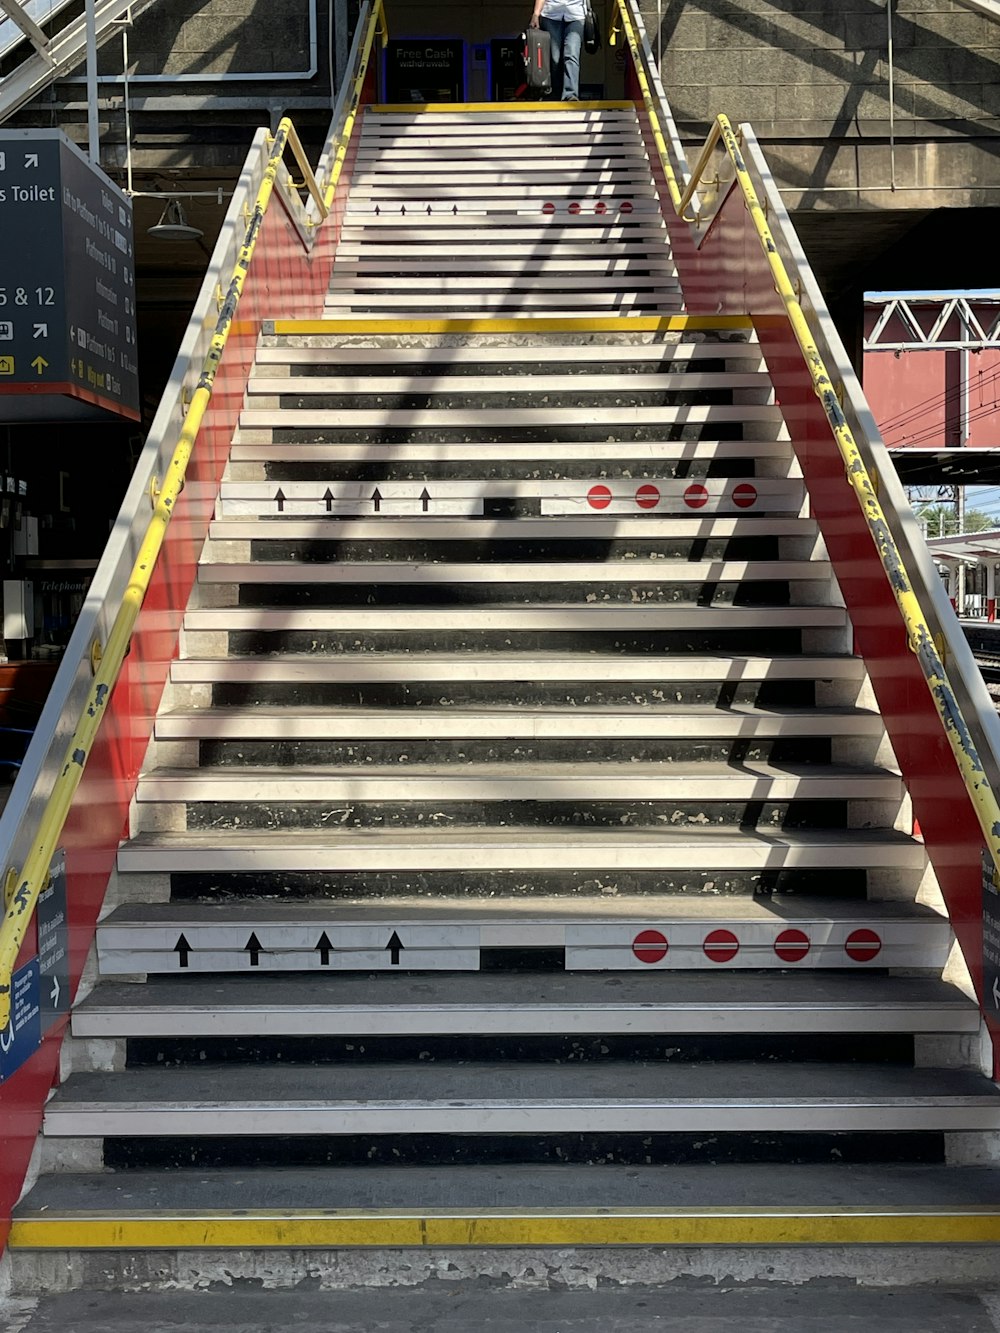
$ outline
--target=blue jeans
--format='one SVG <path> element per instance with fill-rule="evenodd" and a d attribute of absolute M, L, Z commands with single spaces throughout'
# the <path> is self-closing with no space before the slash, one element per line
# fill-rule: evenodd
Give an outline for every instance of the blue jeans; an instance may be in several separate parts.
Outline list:
<path fill-rule="evenodd" d="M 582 20 L 569 20 L 562 18 L 546 18 L 543 14 L 539 19 L 540 26 L 550 35 L 553 84 L 553 98 L 564 100 L 579 100 L 580 55 L 582 46 L 584 27 Z"/>

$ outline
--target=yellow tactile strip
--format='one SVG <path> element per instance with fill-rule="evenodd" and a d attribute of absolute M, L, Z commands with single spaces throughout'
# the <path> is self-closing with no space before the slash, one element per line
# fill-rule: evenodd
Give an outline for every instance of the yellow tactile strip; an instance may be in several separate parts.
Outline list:
<path fill-rule="evenodd" d="M 631 1246 L 762 1246 L 965 1244 L 994 1244 L 1000 1241 L 1000 1208 L 930 1209 L 722 1209 L 530 1211 L 472 1210 L 272 1211 L 268 1210 L 135 1213 L 80 1212 L 27 1216 L 14 1221 L 9 1243 L 12 1249 L 106 1249 L 378 1247 Z"/>

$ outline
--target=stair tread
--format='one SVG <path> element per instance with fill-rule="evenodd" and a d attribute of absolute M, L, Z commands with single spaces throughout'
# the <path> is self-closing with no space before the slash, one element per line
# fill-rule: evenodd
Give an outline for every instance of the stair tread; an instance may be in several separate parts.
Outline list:
<path fill-rule="evenodd" d="M 143 984 L 103 980 L 74 1011 L 74 1018 L 93 1013 L 140 1012 L 162 1008 L 180 1016 L 203 1010 L 213 1014 L 304 1010 L 316 1014 L 344 1010 L 393 1012 L 403 1006 L 412 1009 L 533 1011 L 543 1008 L 578 1010 L 637 1009 L 685 1011 L 719 1007 L 739 1011 L 760 1007 L 771 1021 L 781 1012 L 796 1008 L 813 1014 L 820 1006 L 870 1016 L 873 1010 L 931 1008 L 974 1016 L 978 1030 L 978 1007 L 964 993 L 940 979 L 815 971 L 809 974 L 734 972 L 699 973 L 479 973 L 475 974 L 329 973 L 320 984 L 315 975 L 271 974 L 251 978 L 234 975 L 224 981 L 194 974 L 186 977 L 150 978 Z M 503 1019 L 497 1014 L 497 1032 Z"/>
<path fill-rule="evenodd" d="M 453 679 L 458 670 L 466 679 L 596 679 L 603 675 L 612 678 L 654 679 L 664 684 L 689 679 L 718 679 L 729 681 L 775 679 L 824 679 L 827 674 L 837 678 L 858 681 L 864 676 L 864 663 L 856 656 L 832 653 L 826 656 L 719 656 L 699 654 L 632 657 L 618 654 L 571 654 L 540 650 L 529 653 L 457 653 L 453 655 L 370 652 L 356 658 L 333 659 L 315 654 L 288 653 L 275 657 L 229 655 L 217 657 L 184 657 L 171 663 L 175 678 L 205 672 L 242 677 L 280 679 L 287 675 L 336 679 Z"/>
<path fill-rule="evenodd" d="M 507 784 L 533 783 L 543 779 L 579 785 L 595 781 L 649 780 L 662 783 L 665 790 L 684 782 L 710 779 L 713 783 L 743 785 L 749 780 L 778 781 L 783 778 L 797 779 L 805 785 L 837 779 L 850 782 L 871 778 L 893 782 L 899 779 L 898 771 L 867 764 L 771 764 L 753 759 L 734 764 L 709 759 L 690 761 L 680 759 L 672 762 L 590 761 L 519 762 L 514 769 L 510 763 L 490 762 L 462 764 L 409 762 L 402 764 L 329 765 L 316 764 L 179 767 L 159 767 L 140 774 L 140 782 L 178 785 L 217 781 L 254 786 L 263 782 L 283 784 L 321 780 L 361 782 L 368 780 L 412 782 L 440 780 L 473 781 L 494 779 Z"/>
<path fill-rule="evenodd" d="M 277 837 L 283 845 L 300 849 L 336 849 L 352 843 L 374 851 L 376 846 L 420 846 L 429 843 L 470 849 L 474 861 L 476 849 L 512 846 L 564 849 L 575 843 L 592 849 L 633 845 L 650 850 L 659 845 L 678 847 L 687 844 L 703 848 L 754 845 L 766 848 L 894 847 L 923 847 L 916 839 L 895 829 L 834 829 L 815 831 L 735 831 L 710 827 L 638 827 L 616 829 L 575 827 L 566 830 L 522 829 L 502 830 L 415 828 L 402 833 L 383 829 L 283 829 Z M 277 836 L 264 831 L 230 830 L 188 830 L 183 833 L 146 833 L 131 839 L 124 847 L 179 848 L 272 848 Z"/>
<path fill-rule="evenodd" d="M 139 1108 L 315 1105 L 324 1109 L 363 1103 L 370 1106 L 407 1102 L 442 1105 L 454 1100 L 502 1105 L 580 1103 L 721 1104 L 782 1104 L 814 1102 L 870 1106 L 914 1101 L 931 1106 L 956 1101 L 981 1104 L 1000 1112 L 1000 1089 L 984 1075 L 963 1070 L 856 1064 L 801 1064 L 725 1062 L 697 1064 L 612 1061 L 565 1063 L 553 1066 L 504 1061 L 496 1064 L 435 1061 L 411 1064 L 313 1066 L 282 1061 L 278 1067 L 223 1065 L 128 1069 L 115 1073 L 73 1073 L 47 1104 L 48 1117 L 89 1104 Z"/>
<path fill-rule="evenodd" d="M 765 899 L 723 895 L 681 896 L 600 895 L 582 905 L 580 898 L 534 895 L 529 898 L 505 898 L 500 893 L 485 902 L 440 896 L 384 898 L 377 901 L 342 899 L 318 902 L 226 901 L 207 903 L 139 903 L 117 906 L 99 925 L 105 933 L 117 926 L 256 923 L 282 924 L 339 921 L 399 925 L 409 922 L 504 922 L 514 918 L 541 923 L 549 919 L 562 924 L 600 922 L 736 921 L 772 925 L 784 923 L 910 921 L 947 925 L 947 919 L 927 905 L 911 902 L 788 896 Z M 180 835 L 153 835 L 157 841 Z"/>
<path fill-rule="evenodd" d="M 726 1162 L 724 1169 L 717 1165 L 530 1164 L 423 1166 L 238 1167 L 63 1174 L 42 1176 L 15 1209 L 14 1217 L 29 1218 L 71 1212 L 108 1211 L 129 1215 L 137 1212 L 260 1209 L 514 1209 L 592 1209 L 597 1198 L 602 1206 L 665 1209 L 689 1208 L 912 1209 L 998 1209 L 1000 1168 L 990 1166 L 803 1164 L 780 1171 L 772 1164 Z"/>

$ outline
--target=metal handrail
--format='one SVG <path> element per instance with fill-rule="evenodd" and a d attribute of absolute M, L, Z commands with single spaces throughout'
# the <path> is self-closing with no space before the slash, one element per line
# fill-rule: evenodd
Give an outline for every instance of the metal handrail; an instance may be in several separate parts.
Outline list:
<path fill-rule="evenodd" d="M 388 29 L 382 0 L 374 0 L 364 32 L 364 36 L 356 56 L 356 72 L 350 84 L 344 86 L 350 88 L 348 107 L 340 134 L 322 199 L 327 212 L 332 207 L 340 177 L 346 161 L 347 152 L 370 63 L 370 59 L 376 36 L 380 36 L 383 46 L 388 38 Z"/>
<path fill-rule="evenodd" d="M 267 165 L 246 225 L 246 231 L 195 390 L 164 478 L 106 643 L 94 645 L 95 674 L 56 779 L 38 823 L 38 831 L 19 873 L 11 879 L 4 918 L 0 924 L 0 1031 L 9 1023 L 13 973 L 37 900 L 47 885 L 52 859 L 118 676 L 179 496 L 183 488 L 186 471 L 213 388 L 263 222 L 286 149 L 291 151 L 302 174 L 302 182 L 324 217 L 328 210 L 290 118 L 283 118 L 273 136 Z"/>
<path fill-rule="evenodd" d="M 778 293 L 844 464 L 846 479 L 853 489 L 904 624 L 910 649 L 914 652 L 978 820 L 994 866 L 994 874 L 1000 874 L 1000 806 L 947 675 L 946 668 L 878 498 L 877 491 L 843 411 L 836 390 L 808 324 L 742 156 L 740 141 L 727 116 L 719 115 L 708 137 L 714 147 L 721 143 L 727 153 Z"/>
<path fill-rule="evenodd" d="M 840 404 L 838 396 L 779 251 L 743 157 L 739 138 L 726 115 L 719 115 L 711 129 L 684 192 L 680 191 L 658 122 L 653 98 L 640 59 L 639 46 L 625 0 L 617 0 L 618 13 L 635 61 L 636 73 L 675 210 L 684 221 L 700 222 L 700 212 L 693 219 L 684 215 L 720 142 L 728 156 L 778 294 L 843 462 L 847 480 L 853 489 L 904 624 L 910 648 L 914 652 L 979 823 L 994 867 L 994 878 L 1000 883 L 1000 805 L 947 675 L 946 668 L 877 495 L 877 491 Z"/>

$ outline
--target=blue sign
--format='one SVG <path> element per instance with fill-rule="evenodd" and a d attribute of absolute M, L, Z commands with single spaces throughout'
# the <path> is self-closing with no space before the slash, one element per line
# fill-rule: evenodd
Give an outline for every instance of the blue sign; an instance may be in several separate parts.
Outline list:
<path fill-rule="evenodd" d="M 48 884 L 40 896 L 36 908 L 40 978 L 40 1000 L 42 1016 L 42 1028 L 45 1032 L 54 1020 L 68 1012 L 70 1007 L 69 980 L 66 871 L 65 852 L 60 848 L 53 857 Z"/>
<path fill-rule="evenodd" d="M 8 1025 L 0 1034 L 0 1083 L 11 1077 L 39 1047 L 41 1040 L 41 1024 L 39 994 L 39 960 L 35 958 L 14 973 L 12 980 L 11 1015 Z"/>

